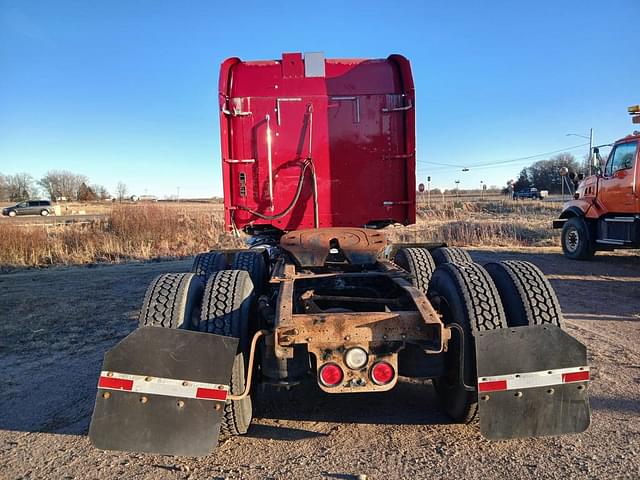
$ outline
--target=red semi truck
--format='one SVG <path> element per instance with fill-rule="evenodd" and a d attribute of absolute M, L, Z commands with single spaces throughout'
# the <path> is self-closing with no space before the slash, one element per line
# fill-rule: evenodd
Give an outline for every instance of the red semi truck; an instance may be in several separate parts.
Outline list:
<path fill-rule="evenodd" d="M 456 422 L 468 423 L 479 415 L 481 432 L 491 440 L 582 432 L 591 421 L 587 391 L 589 376 L 585 346 L 563 331 L 559 303 L 548 281 L 535 266 L 522 260 L 476 264 L 466 251 L 441 244 L 389 244 L 383 227 L 393 223 L 412 224 L 415 220 L 415 92 L 409 60 L 397 54 L 383 59 L 326 59 L 320 54 L 286 53 L 278 60 L 246 62 L 234 57 L 222 63 L 219 87 L 221 136 L 226 225 L 229 230 L 246 232 L 249 249 L 205 252 L 195 258 L 191 273 L 162 274 L 149 285 L 139 316 L 139 327 L 104 355 L 89 438 L 98 448 L 201 456 L 214 450 L 219 435 L 245 434 L 251 422 L 254 384 L 292 388 L 309 379 L 327 394 L 388 392 L 404 377 L 431 379 L 443 410 Z"/>

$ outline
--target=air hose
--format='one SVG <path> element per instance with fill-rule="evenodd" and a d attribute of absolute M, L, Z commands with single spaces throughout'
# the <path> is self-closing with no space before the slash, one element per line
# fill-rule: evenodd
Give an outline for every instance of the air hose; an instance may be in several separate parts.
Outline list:
<path fill-rule="evenodd" d="M 264 220 L 277 220 L 282 218 L 291 212 L 299 200 L 304 184 L 304 179 L 307 169 L 311 168 L 311 174 L 313 182 L 312 186 L 314 201 L 314 222 L 317 229 L 318 225 L 318 211 L 317 190 L 317 186 L 315 174 L 315 169 L 310 157 L 303 162 L 295 195 L 290 203 L 283 211 L 273 215 L 267 215 L 256 211 L 244 206 L 237 206 L 236 209 L 245 211 Z"/>

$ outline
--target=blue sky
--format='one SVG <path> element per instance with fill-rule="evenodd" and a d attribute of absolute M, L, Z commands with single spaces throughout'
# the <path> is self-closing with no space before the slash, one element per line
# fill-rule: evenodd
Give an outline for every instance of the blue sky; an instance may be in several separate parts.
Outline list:
<path fill-rule="evenodd" d="M 242 2 L 134 0 L 105 2 L 0 0 L 0 173 L 30 172 L 37 178 L 49 169 L 66 169 L 83 174 L 113 191 L 121 179 L 137 194 L 172 195 L 180 187 L 181 196 L 198 197 L 222 194 L 216 94 L 219 63 L 229 55 L 247 59 L 277 59 L 283 51 L 324 51 L 327 57 L 382 57 L 399 52 L 411 59 L 417 91 L 418 179 L 431 175 L 433 185 L 452 189 L 454 180 L 461 179 L 461 188 L 477 187 L 480 181 L 501 186 L 530 161 L 489 168 L 473 168 L 479 164 L 528 156 L 581 144 L 583 139 L 564 136 L 571 132 L 586 134 L 593 126 L 596 144 L 612 141 L 633 131 L 625 108 L 640 101 L 640 40 L 637 31 L 640 9 L 639 0 L 500 1 L 348 2 Z M 469 166 L 470 172 L 434 165 L 427 162 Z M 581 157 L 587 148 L 572 150 Z"/>

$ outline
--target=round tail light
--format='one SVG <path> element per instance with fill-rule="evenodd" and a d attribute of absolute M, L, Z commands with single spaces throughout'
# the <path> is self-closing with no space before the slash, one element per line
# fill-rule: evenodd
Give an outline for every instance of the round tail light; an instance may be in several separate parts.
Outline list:
<path fill-rule="evenodd" d="M 366 351 L 359 347 L 355 347 L 348 350 L 347 351 L 344 358 L 347 366 L 348 367 L 355 370 L 364 367 L 367 363 L 368 359 L 368 355 Z"/>
<path fill-rule="evenodd" d="M 371 380 L 378 385 L 384 385 L 389 383 L 393 380 L 395 376 L 395 372 L 393 367 L 389 362 L 381 361 L 374 364 L 371 370 Z"/>
<path fill-rule="evenodd" d="M 320 368 L 319 375 L 320 380 L 323 385 L 329 387 L 334 387 L 341 383 L 344 377 L 344 374 L 340 366 L 334 363 L 327 363 Z"/>

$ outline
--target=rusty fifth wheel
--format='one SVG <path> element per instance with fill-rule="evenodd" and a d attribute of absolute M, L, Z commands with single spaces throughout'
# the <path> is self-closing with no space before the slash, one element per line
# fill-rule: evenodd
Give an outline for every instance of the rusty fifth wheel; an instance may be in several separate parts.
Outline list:
<path fill-rule="evenodd" d="M 314 383 L 313 394 L 343 395 L 367 408 L 367 394 L 388 392 L 402 382 L 434 384 L 442 409 L 456 422 L 468 422 L 479 416 L 480 432 L 488 439 L 521 438 L 583 432 L 589 423 L 587 348 L 560 328 L 563 317 L 550 284 L 533 264 L 517 261 L 493 262 L 484 267 L 473 262 L 467 251 L 441 243 L 390 243 L 386 231 L 392 226 L 416 223 L 415 89 L 409 60 L 398 54 L 382 59 L 327 59 L 321 54 L 286 53 L 276 61 L 245 62 L 233 56 L 222 63 L 218 88 L 225 229 L 246 240 L 247 248 L 231 248 L 197 255 L 190 273 L 166 274 L 156 278 L 147 291 L 140 313 L 140 327 L 106 352 L 97 388 L 89 438 L 98 448 L 180 455 L 207 455 L 213 451 L 220 435 L 227 437 L 250 432 L 256 389 L 292 390 L 305 381 Z M 635 232 L 629 222 L 607 217 L 607 232 Z M 579 220 L 563 219 L 571 226 Z"/>

